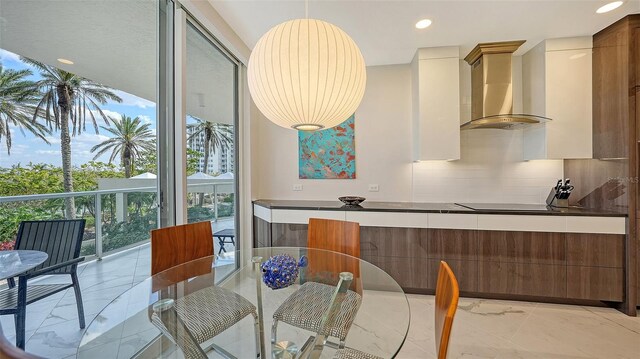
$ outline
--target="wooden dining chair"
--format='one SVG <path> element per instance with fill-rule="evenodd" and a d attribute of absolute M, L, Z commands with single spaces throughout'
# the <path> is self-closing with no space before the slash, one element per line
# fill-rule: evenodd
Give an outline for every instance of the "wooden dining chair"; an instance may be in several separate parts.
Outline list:
<path fill-rule="evenodd" d="M 458 282 L 453 272 L 449 266 L 444 260 L 440 262 L 437 284 L 436 286 L 435 309 L 435 337 L 438 354 L 438 359 L 446 359 L 450 336 L 454 318 L 457 308 L 459 297 L 459 287 Z"/>
<path fill-rule="evenodd" d="M 454 318 L 457 308 L 459 297 L 459 287 L 458 282 L 453 272 L 445 261 L 441 261 L 440 263 L 436 288 L 435 305 L 435 330 L 436 348 L 438 355 L 438 359 L 446 359 L 451 331 Z M 337 350 L 334 359 L 382 359 L 374 355 L 349 348 Z"/>
<path fill-rule="evenodd" d="M 186 358 L 207 358 L 206 351 L 213 350 L 225 357 L 230 356 L 228 352 L 213 343 L 203 349 L 201 345 L 234 325 L 249 315 L 253 316 L 255 331 L 256 356 L 260 354 L 260 330 L 256 307 L 245 298 L 234 292 L 214 285 L 212 262 L 205 260 L 207 256 L 212 256 L 214 252 L 211 222 L 208 221 L 158 229 L 151 231 L 151 267 L 153 291 L 158 293 L 159 300 L 174 299 L 172 307 L 159 310 L 150 310 L 150 320 L 166 336 L 179 346 Z M 181 290 L 175 290 L 179 285 Z"/>
<path fill-rule="evenodd" d="M 151 275 L 154 275 L 165 270 L 187 262 L 214 254 L 213 237 L 212 232 L 211 221 L 200 222 L 157 229 L 151 231 Z"/>
<path fill-rule="evenodd" d="M 335 323 L 331 326 L 327 336 L 338 338 L 340 342 L 337 347 L 343 348 L 346 337 L 361 304 L 362 294 L 359 266 L 360 248 L 360 228 L 358 223 L 335 220 L 310 218 L 309 222 L 307 246 L 314 249 L 320 249 L 333 252 L 311 251 L 307 254 L 309 264 L 300 280 L 304 282 L 297 291 L 290 295 L 274 313 L 271 334 L 271 342 L 276 345 L 277 339 L 277 326 L 280 321 L 299 328 L 315 333 L 319 331 L 323 316 L 329 307 L 336 285 L 339 280 L 338 273 L 343 272 L 351 272 L 354 278 L 343 302 Z M 338 252 L 349 255 L 345 256 L 334 252 Z"/>

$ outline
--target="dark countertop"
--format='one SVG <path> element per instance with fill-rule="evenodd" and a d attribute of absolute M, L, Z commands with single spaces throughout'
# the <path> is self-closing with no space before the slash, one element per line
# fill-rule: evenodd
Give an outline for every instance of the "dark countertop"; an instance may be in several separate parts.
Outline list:
<path fill-rule="evenodd" d="M 616 217 L 627 217 L 627 212 L 616 212 L 576 207 L 572 207 L 564 209 L 558 209 L 547 207 L 547 210 L 514 209 L 504 210 L 487 209 L 475 210 L 452 203 L 431 203 L 409 202 L 384 202 L 366 201 L 357 207 L 348 207 L 337 201 L 293 200 L 277 200 L 262 199 L 253 201 L 254 204 L 271 209 L 310 210 L 351 211 L 396 212 L 437 213 L 470 214 L 493 214 L 516 215 L 550 215 L 573 216 Z M 486 202 L 483 206 L 487 206 Z"/>

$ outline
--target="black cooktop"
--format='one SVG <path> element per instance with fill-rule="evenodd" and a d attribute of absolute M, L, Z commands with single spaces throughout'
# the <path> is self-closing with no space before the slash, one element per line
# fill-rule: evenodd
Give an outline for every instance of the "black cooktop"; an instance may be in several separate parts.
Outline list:
<path fill-rule="evenodd" d="M 518 204 L 486 203 L 455 203 L 455 204 L 474 210 L 480 210 L 503 211 L 548 211 L 552 209 L 543 204 Z"/>

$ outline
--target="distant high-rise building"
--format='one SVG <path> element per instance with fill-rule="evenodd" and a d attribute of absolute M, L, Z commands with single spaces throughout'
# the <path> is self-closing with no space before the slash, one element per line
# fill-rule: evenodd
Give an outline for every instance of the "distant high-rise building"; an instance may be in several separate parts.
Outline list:
<path fill-rule="evenodd" d="M 220 152 L 219 159 L 219 164 L 220 172 L 223 173 L 230 172 L 234 172 L 234 159 L 235 161 L 234 155 L 235 151 L 234 150 L 234 145 L 232 141 L 229 147 L 223 147 Z"/>
<path fill-rule="evenodd" d="M 222 174 L 228 172 L 233 172 L 234 168 L 234 152 L 233 141 L 229 147 L 216 148 L 215 153 L 211 150 L 208 162 L 208 173 L 218 173 Z M 205 150 L 204 146 L 205 140 L 204 132 L 200 132 L 197 136 L 191 137 L 194 132 L 196 132 L 197 128 L 187 126 L 187 138 L 190 138 L 187 143 L 187 147 L 190 149 L 204 154 Z M 197 170 L 199 172 L 204 172 L 204 155 L 199 158 Z"/>

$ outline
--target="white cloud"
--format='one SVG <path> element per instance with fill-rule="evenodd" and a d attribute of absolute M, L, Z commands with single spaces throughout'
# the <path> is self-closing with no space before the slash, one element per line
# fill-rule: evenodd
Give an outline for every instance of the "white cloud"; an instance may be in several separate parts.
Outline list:
<path fill-rule="evenodd" d="M 121 118 L 121 114 L 115 111 L 108 110 L 104 109 L 102 109 L 102 113 L 104 113 L 109 119 L 118 120 Z M 102 121 L 102 117 L 97 110 L 91 110 L 99 124 L 104 125 L 104 122 Z M 89 119 L 86 120 L 89 121 Z"/>
<path fill-rule="evenodd" d="M 54 155 L 60 155 L 60 150 L 36 150 L 35 153 L 37 154 Z"/>
<path fill-rule="evenodd" d="M 155 123 L 155 120 L 152 120 L 150 116 L 144 115 L 140 115 L 136 116 L 144 123 L 149 124 Z"/>
<path fill-rule="evenodd" d="M 145 109 L 148 108 L 155 108 L 156 104 L 153 102 L 119 90 L 112 91 L 122 99 L 121 105 L 129 106 L 133 106 Z"/>

